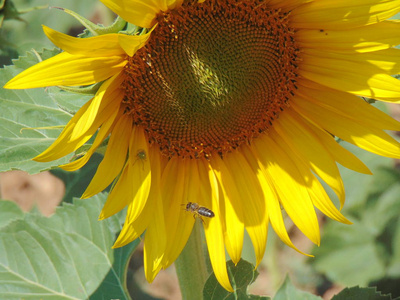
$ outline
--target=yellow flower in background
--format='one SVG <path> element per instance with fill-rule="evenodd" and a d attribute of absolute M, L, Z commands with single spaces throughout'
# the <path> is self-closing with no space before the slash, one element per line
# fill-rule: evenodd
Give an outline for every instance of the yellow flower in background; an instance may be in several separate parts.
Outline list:
<path fill-rule="evenodd" d="M 215 217 L 203 219 L 210 259 L 217 278 L 227 290 L 232 290 L 226 270 L 225 248 L 234 264 L 240 260 L 245 229 L 252 239 L 258 265 L 264 254 L 269 223 L 286 244 L 296 249 L 285 230 L 281 207 L 305 235 L 315 244 L 321 243 L 315 207 L 334 220 L 350 223 L 332 203 L 318 179 L 322 179 L 336 193 L 342 206 L 346 197 L 336 162 L 359 173 L 371 173 L 364 164 L 335 141 L 335 136 L 366 150 L 383 156 L 400 158 L 400 145 L 383 130 L 400 130 L 400 124 L 357 96 L 372 98 L 388 102 L 398 102 L 400 98 L 400 83 L 390 75 L 400 73 L 400 51 L 393 46 L 400 44 L 400 22 L 387 19 L 400 11 L 400 0 L 267 0 L 219 1 L 167 0 L 101 0 L 104 4 L 127 21 L 150 30 L 144 35 L 108 34 L 83 39 L 71 37 L 44 26 L 45 33 L 63 52 L 26 70 L 7 83 L 6 88 L 23 89 L 60 85 L 67 86 L 82 86 L 102 82 L 97 94 L 77 112 L 51 147 L 36 157 L 35 161 L 52 161 L 75 151 L 96 134 L 92 147 L 82 158 L 60 167 L 72 171 L 82 167 L 106 137 L 110 137 L 105 155 L 83 198 L 91 197 L 116 180 L 99 219 L 107 218 L 128 206 L 126 222 L 115 244 L 120 247 L 136 239 L 146 230 L 144 241 L 144 257 L 146 278 L 151 282 L 158 272 L 172 264 L 184 247 L 192 230 L 195 220 L 183 207 L 191 201 L 214 212 Z"/>

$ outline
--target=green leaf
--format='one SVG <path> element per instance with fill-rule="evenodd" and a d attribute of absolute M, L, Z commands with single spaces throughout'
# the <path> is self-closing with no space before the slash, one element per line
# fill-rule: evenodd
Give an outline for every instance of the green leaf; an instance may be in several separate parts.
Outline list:
<path fill-rule="evenodd" d="M 6 226 L 13 221 L 15 221 L 23 218 L 24 214 L 16 203 L 11 201 L 1 201 L 0 199 L 0 210 L 1 214 L 0 223 L 0 230 L 4 227 Z"/>
<path fill-rule="evenodd" d="M 314 295 L 307 292 L 296 289 L 296 288 L 291 282 L 288 276 L 287 276 L 284 282 L 277 292 L 273 300 L 286 300 L 290 299 L 303 300 L 322 300 L 322 298 Z"/>
<path fill-rule="evenodd" d="M 79 107 L 84 102 L 90 98 L 79 95 L 68 95 L 68 101 L 74 105 L 67 105 L 62 92 L 56 93 L 53 88 L 50 92 L 42 88 L 25 90 L 9 90 L 1 88 L 0 95 L 0 105 L 2 108 L 0 111 L 0 171 L 7 171 L 13 169 L 18 169 L 26 171 L 30 173 L 35 173 L 68 162 L 71 155 L 62 158 L 52 162 L 44 163 L 38 163 L 30 160 L 34 157 L 42 152 L 53 143 L 60 133 L 62 129 L 34 129 L 38 127 L 53 127 L 58 125 L 65 126 L 72 116 L 71 111 Z M 46 59 L 58 53 L 58 50 L 45 50 L 40 54 L 33 52 L 28 53 L 26 57 L 22 57 L 14 62 L 15 66 L 10 66 L 0 70 L 0 87 L 24 69 L 36 63 L 41 59 Z"/>
<path fill-rule="evenodd" d="M 57 87 L 51 87 L 47 89 L 48 95 L 58 104 L 59 108 L 71 114 L 75 114 L 83 105 L 93 97 L 93 95 L 87 95 L 72 93 L 61 89 Z"/>
<path fill-rule="evenodd" d="M 122 270 L 128 259 L 129 254 L 135 248 L 135 244 L 129 245 L 129 251 L 119 253 L 110 248 L 114 242 L 116 233 L 121 229 L 120 217 L 116 215 L 102 221 L 97 220 L 99 214 L 107 196 L 103 194 L 86 200 L 75 199 L 73 204 L 64 203 L 63 207 L 57 209 L 55 214 L 49 218 L 33 213 L 26 213 L 22 219 L 18 214 L 14 214 L 15 220 L 0 229 L 0 250 L 2 254 L 0 258 L 0 299 L 87 299 L 102 283 L 109 286 L 111 282 L 115 286 L 113 298 L 130 299 L 124 292 L 124 274 Z M 10 215 L 9 211 L 0 210 L 0 220 Z M 107 277 L 111 269 L 113 276 Z"/>
<path fill-rule="evenodd" d="M 366 288 L 361 288 L 357 286 L 357 287 L 346 288 L 332 298 L 332 300 L 356 300 L 360 299 L 365 300 L 390 300 L 393 298 L 389 295 L 383 295 L 374 288 L 370 287 Z"/>
<path fill-rule="evenodd" d="M 110 270 L 99 288 L 89 298 L 93 300 L 98 300 L 102 299 L 106 300 L 111 299 L 115 299 L 116 295 L 123 295 L 123 298 L 117 298 L 121 300 L 124 299 L 130 299 L 126 285 L 126 269 L 129 262 L 132 254 L 136 249 L 140 242 L 140 239 L 136 239 L 136 240 L 125 246 L 114 250 L 114 261 L 113 266 Z"/>
<path fill-rule="evenodd" d="M 392 219 L 400 217 L 400 201 L 398 201 L 398 195 L 400 195 L 400 179 L 399 172 L 395 170 L 389 173 L 392 170 L 387 170 L 384 177 L 385 181 L 379 180 L 380 176 L 376 176 L 377 180 L 373 182 L 373 186 L 383 186 L 382 191 L 378 194 L 372 194 L 368 197 L 367 206 L 361 213 L 361 217 L 365 226 L 376 232 L 381 233 Z"/>
<path fill-rule="evenodd" d="M 396 277 L 400 275 L 399 267 L 400 263 L 400 250 L 398 246 L 400 237 L 391 226 L 400 223 L 400 203 L 397 198 L 400 193 L 400 172 L 391 166 L 379 165 L 374 167 L 375 173 L 368 185 L 364 186 L 364 196 L 363 205 L 357 208 L 353 206 L 355 219 L 349 218 L 355 223 L 349 226 L 334 222 L 328 222 L 325 226 L 320 248 L 314 248 L 315 259 L 311 260 L 312 264 L 317 271 L 324 274 L 331 280 L 346 286 L 357 285 L 367 285 L 372 281 L 381 279 L 386 276 Z"/>
<path fill-rule="evenodd" d="M 352 226 L 348 226 L 338 223 L 330 222 L 325 226 L 320 248 L 314 248 L 313 253 L 316 257 L 310 260 L 316 270 L 325 275 L 334 282 L 346 285 L 357 285 L 355 284 L 367 285 L 370 281 L 378 279 L 385 275 L 385 263 L 379 252 L 379 248 L 376 241 L 376 232 L 370 232 L 361 222 L 355 222 Z"/>
<path fill-rule="evenodd" d="M 373 180 L 371 185 L 366 187 L 366 189 L 368 192 L 368 196 L 367 198 L 368 202 L 375 200 L 387 191 L 391 187 L 397 184 L 400 180 L 400 171 L 392 167 L 394 166 L 378 166 L 374 172 Z"/>
<path fill-rule="evenodd" d="M 235 267 L 234 262 L 230 261 L 227 264 L 228 272 L 234 292 L 231 293 L 224 289 L 218 282 L 213 272 L 206 282 L 203 291 L 203 298 L 206 300 L 213 299 L 217 300 L 224 299 L 255 299 L 264 300 L 271 299 L 268 297 L 249 295 L 247 293 L 247 289 L 250 284 L 256 280 L 258 273 L 254 266 L 248 262 L 242 259 Z"/>
<path fill-rule="evenodd" d="M 52 49 L 43 49 L 43 51 L 37 52 L 36 50 L 32 50 L 28 52 L 27 52 L 25 56 L 22 56 L 16 60 L 13 61 L 14 67 L 12 66 L 7 66 L 7 68 L 16 69 L 16 71 L 20 72 L 42 61 L 52 57 L 60 53 L 60 50 L 56 48 Z"/>

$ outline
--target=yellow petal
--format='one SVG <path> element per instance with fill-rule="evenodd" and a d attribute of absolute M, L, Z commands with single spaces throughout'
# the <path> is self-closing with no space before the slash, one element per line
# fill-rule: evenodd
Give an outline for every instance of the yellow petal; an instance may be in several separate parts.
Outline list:
<path fill-rule="evenodd" d="M 148 144 L 145 137 L 143 128 L 138 127 L 134 127 L 130 140 L 129 151 L 129 159 L 124 168 L 120 177 L 111 192 L 100 214 L 99 219 L 102 220 L 116 213 L 129 204 L 126 220 L 126 225 L 133 223 L 141 214 L 146 204 L 148 197 L 151 185 L 150 158 L 148 154 Z"/>
<path fill-rule="evenodd" d="M 152 184 L 147 204 L 153 207 L 151 218 L 151 221 L 147 229 L 144 244 L 144 268 L 146 279 L 151 283 L 162 267 L 162 261 L 166 250 L 167 240 L 166 226 L 164 216 L 165 209 L 163 200 L 161 196 L 160 185 L 162 169 L 162 158 L 161 158 L 157 147 L 154 146 L 149 148 L 149 154 L 151 162 L 152 172 Z"/>
<path fill-rule="evenodd" d="M 400 22 L 391 20 L 372 25 L 346 30 L 345 32 L 338 30 L 324 30 L 323 28 L 315 29 L 302 29 L 297 31 L 295 35 L 295 39 L 300 48 L 304 48 L 319 49 L 328 51 L 343 52 L 348 52 L 353 53 L 354 51 L 361 52 L 368 52 L 381 50 L 391 48 L 400 44 Z"/>
<path fill-rule="evenodd" d="M 146 229 L 153 220 L 152 218 L 155 207 L 154 204 L 156 203 L 147 203 L 146 207 L 142 211 L 141 213 L 136 219 L 132 221 L 128 213 L 127 214 L 123 228 L 120 233 L 116 241 L 113 246 L 113 248 L 123 247 L 141 236 Z M 132 206 L 135 206 L 133 200 L 128 207 L 128 211 L 132 210 Z M 162 238 L 159 239 L 162 241 Z"/>
<path fill-rule="evenodd" d="M 115 185 L 113 187 L 101 212 L 99 216 L 99 220 L 102 220 L 111 216 L 120 211 L 125 207 L 132 201 L 133 197 L 133 189 L 130 187 L 135 180 L 133 173 L 131 169 L 131 164 L 127 162 L 125 165 L 123 170 Z M 126 225 L 126 230 L 130 231 L 128 222 L 124 225 L 124 229 Z"/>
<path fill-rule="evenodd" d="M 347 168 L 355 171 L 359 173 L 367 174 L 371 175 L 372 173 L 364 163 L 360 160 L 352 153 L 337 143 L 333 136 L 328 133 L 324 130 L 305 119 L 299 115 L 298 118 L 301 118 L 303 122 L 306 122 L 311 130 L 314 132 L 322 144 L 326 146 L 329 151 L 334 159 L 343 166 Z"/>
<path fill-rule="evenodd" d="M 400 82 L 396 79 L 386 74 L 384 74 L 375 66 L 363 64 L 362 68 L 359 64 L 346 61 L 309 56 L 304 53 L 302 63 L 298 73 L 305 78 L 330 88 L 370 98 L 378 99 L 384 101 L 396 102 L 400 101 Z"/>
<path fill-rule="evenodd" d="M 225 163 L 219 156 L 215 156 L 210 162 L 212 164 L 212 168 L 220 186 L 220 204 L 221 222 L 224 229 L 225 245 L 228 253 L 233 262 L 236 264 L 240 261 L 243 245 L 244 229 L 244 219 L 243 212 L 244 208 L 242 204 L 244 201 L 240 198 L 236 188 L 236 184 L 233 179 L 228 169 L 225 165 Z"/>
<path fill-rule="evenodd" d="M 347 0 L 337 0 L 333 1 L 313 1 L 306 5 L 300 7 L 294 10 L 291 15 L 291 23 L 297 28 L 331 29 L 336 30 L 346 30 L 352 27 L 357 27 L 376 23 L 387 19 L 393 16 L 400 11 L 399 1 L 375 0 L 353 0 L 350 2 Z"/>
<path fill-rule="evenodd" d="M 113 0 L 101 0 L 104 4 L 114 12 L 125 20 L 141 27 L 147 28 L 151 28 L 155 23 L 157 14 L 162 11 L 166 11 L 177 8 L 182 4 L 183 0 L 121 0 L 117 1 Z"/>
<path fill-rule="evenodd" d="M 316 174 L 334 190 L 341 202 L 344 202 L 345 195 L 343 182 L 336 164 L 335 161 L 326 148 L 318 140 L 314 135 L 313 131 L 304 123 L 294 115 L 289 107 L 280 116 L 278 120 L 274 121 L 274 128 L 281 137 L 288 145 L 294 153 L 298 153 L 299 159 L 304 161 L 305 164 L 309 165 Z"/>
<path fill-rule="evenodd" d="M 150 209 L 148 209 L 136 219 L 132 223 L 129 219 L 129 216 L 127 215 L 122 229 L 118 236 L 118 237 L 112 248 L 117 248 L 122 247 L 128 244 L 141 236 L 147 227 L 151 220 L 150 217 Z M 132 201 L 128 206 L 128 210 L 131 205 L 132 205 Z"/>
<path fill-rule="evenodd" d="M 67 52 L 74 55 L 80 55 L 90 57 L 96 57 L 119 56 L 123 55 L 124 53 L 123 49 L 119 46 L 119 38 L 120 34 L 109 34 L 101 35 L 93 37 L 85 38 L 78 38 L 67 35 L 52 29 L 48 27 L 43 25 L 43 30 L 47 37 L 51 40 L 53 44 Z"/>
<path fill-rule="evenodd" d="M 279 180 L 274 180 L 273 185 L 279 196 L 281 203 L 285 210 L 296 225 L 313 243 L 319 245 L 320 239 L 319 227 L 315 211 L 308 192 L 307 175 L 300 168 L 301 162 L 294 159 L 295 155 L 288 149 L 283 149 L 284 142 L 274 132 L 270 131 L 268 136 L 255 140 L 255 144 L 258 153 L 264 155 L 262 161 L 266 168 L 270 178 L 279 178 Z"/>
<path fill-rule="evenodd" d="M 168 239 L 162 267 L 166 268 L 174 262 L 184 248 L 191 233 L 195 220 L 194 216 L 189 212 L 185 211 L 184 208 L 188 201 L 204 205 L 203 199 L 199 198 L 199 176 L 197 166 L 198 162 L 193 160 L 181 160 L 178 158 L 172 158 L 163 173 L 161 181 L 161 186 L 164 204 L 167 206 L 164 217 L 168 234 Z M 171 193 L 166 192 L 169 189 Z M 203 220 L 205 223 L 209 220 Z"/>
<path fill-rule="evenodd" d="M 123 91 L 119 88 L 123 81 L 123 76 L 117 74 L 103 83 L 98 90 L 95 95 L 89 106 L 78 120 L 75 125 L 71 136 L 71 140 L 74 140 L 80 137 L 84 132 L 88 131 L 98 117 L 99 113 L 100 113 L 106 109 L 115 109 L 115 112 L 119 111 L 114 107 L 123 100 Z"/>
<path fill-rule="evenodd" d="M 76 125 L 87 112 L 87 111 L 92 105 L 93 99 L 87 102 L 75 115 L 68 123 L 56 141 L 46 150 L 33 159 L 36 161 L 49 161 L 57 159 L 66 155 L 74 151 L 80 147 L 91 138 L 99 127 L 113 116 L 119 109 L 120 102 L 122 98 L 122 93 L 111 93 L 110 97 L 104 97 L 101 102 L 95 118 L 89 127 L 85 128 L 86 131 L 76 132 Z M 73 140 L 72 136 L 75 131 L 75 136 Z"/>
<path fill-rule="evenodd" d="M 72 140 L 70 138 L 74 128 L 75 124 L 83 114 L 89 106 L 92 100 L 90 100 L 83 106 L 79 110 L 72 118 L 65 127 L 58 138 L 54 141 L 52 145 L 43 152 L 34 158 L 33 160 L 41 162 L 46 162 L 58 159 L 74 151 L 83 145 L 87 141 L 91 138 L 101 124 L 95 124 L 99 126 L 92 126 L 89 131 L 82 135 L 80 139 Z M 106 121 L 106 118 L 101 118 L 101 121 Z"/>
<path fill-rule="evenodd" d="M 150 31 L 145 34 L 138 36 L 120 34 L 118 37 L 118 41 L 120 45 L 127 55 L 132 56 L 141 48 L 145 45 L 147 41 L 150 37 L 151 33 L 154 29 L 157 26 L 154 26 Z"/>
<path fill-rule="evenodd" d="M 140 233 L 134 228 L 133 224 L 129 224 L 125 223 L 121 231 L 118 236 L 118 237 L 116 241 L 112 247 L 113 249 L 125 246 L 126 245 L 135 240 L 135 238 L 139 237 L 141 233 Z"/>
<path fill-rule="evenodd" d="M 279 196 L 274 187 L 273 180 L 269 176 L 267 170 L 263 164 L 259 160 L 257 161 L 259 170 L 262 172 L 263 177 L 259 177 L 262 184 L 263 190 L 265 195 L 267 210 L 269 218 L 271 225 L 276 233 L 283 242 L 287 245 L 300 253 L 305 255 L 310 256 L 296 248 L 290 239 L 290 238 L 285 227 L 281 209 Z M 250 149 L 254 154 L 258 156 L 256 149 Z"/>
<path fill-rule="evenodd" d="M 311 81 L 299 80 L 299 88 L 297 92 L 298 95 L 329 111 L 333 111 L 334 113 L 338 113 L 348 118 L 363 124 L 367 127 L 373 127 L 381 129 L 400 131 L 400 122 L 387 115 L 372 105 L 369 104 L 360 98 L 351 94 L 328 88 L 317 84 L 313 84 Z"/>
<path fill-rule="evenodd" d="M 89 57 L 78 55 L 74 55 L 64 52 L 39 63 L 22 72 L 9 81 L 4 87 L 10 89 L 25 89 L 60 85 L 65 86 L 73 86 L 88 85 L 103 81 L 120 72 L 126 63 L 126 61 L 122 56 L 99 57 Z"/>
<path fill-rule="evenodd" d="M 149 156 L 151 163 L 151 177 L 152 183 L 149 195 L 148 201 L 153 201 L 155 204 L 162 200 L 161 188 L 160 190 L 161 183 L 162 171 L 163 171 L 168 160 L 165 156 L 160 155 L 158 147 L 154 146 L 149 148 Z"/>
<path fill-rule="evenodd" d="M 177 231 L 178 218 L 183 218 L 188 217 L 188 214 L 183 214 L 183 208 L 181 204 L 183 197 L 185 181 L 185 170 L 184 166 L 185 161 L 181 162 L 178 158 L 171 158 L 168 162 L 162 174 L 160 185 L 164 211 L 164 217 L 166 229 L 167 243 L 164 257 L 162 263 L 163 267 L 171 265 L 173 261 L 170 257 L 171 249 L 175 246 L 173 242 L 175 239 L 175 235 Z M 189 218 L 186 226 L 193 227 L 194 219 Z"/>
<path fill-rule="evenodd" d="M 288 10 L 292 10 L 295 11 L 294 7 L 295 8 L 309 2 L 314 1 L 312 0 L 288 0 L 284 1 L 280 0 L 268 0 L 270 1 L 266 1 L 266 3 L 269 7 L 278 9 L 282 9 L 286 11 Z"/>
<path fill-rule="evenodd" d="M 83 199 L 88 198 L 104 190 L 115 178 L 121 171 L 124 165 L 129 145 L 129 138 L 132 132 L 132 120 L 129 115 L 123 114 L 116 124 L 111 135 L 104 157 L 101 163 L 100 163 L 94 176 L 86 190 L 82 196 Z"/>
<path fill-rule="evenodd" d="M 150 36 L 152 30 L 145 34 L 139 36 L 135 35 L 117 34 L 108 34 L 86 38 L 77 38 L 66 35 L 56 31 L 48 27 L 43 26 L 44 31 L 48 38 L 58 47 L 71 54 L 92 57 L 122 56 L 125 54 L 132 56 L 142 47 L 143 47 Z"/>
<path fill-rule="evenodd" d="M 160 198 L 156 198 L 152 197 L 154 198 L 149 198 L 141 212 L 135 219 L 132 218 L 132 214 L 130 212 L 134 211 L 137 205 L 134 200 L 129 203 L 128 210 L 126 217 L 124 226 L 115 243 L 113 247 L 114 248 L 123 246 L 140 237 L 144 230 L 150 226 L 154 225 L 154 214 L 156 210 L 156 206 L 161 204 Z M 163 241 L 162 237 L 158 237 L 162 247 Z M 159 176 L 159 169 L 155 171 Z M 156 245 L 154 248 L 160 250 Z M 164 226 L 162 222 L 161 226 Z M 161 206 L 162 209 L 162 203 Z M 160 224 L 157 225 L 160 226 Z M 146 233 L 147 236 L 147 230 Z"/>
<path fill-rule="evenodd" d="M 144 270 L 146 279 L 151 283 L 162 267 L 161 263 L 163 258 L 166 246 L 166 236 L 164 218 L 163 208 L 162 207 L 163 205 L 162 200 L 155 205 L 154 213 L 151 217 L 151 221 L 146 231 L 144 243 Z"/>
<path fill-rule="evenodd" d="M 266 181 L 265 176 L 261 170 L 259 164 L 258 157 L 250 147 L 246 145 L 242 145 L 241 151 L 248 164 L 252 171 L 251 172 L 256 175 L 258 181 L 261 187 L 262 193 L 262 198 L 260 198 L 257 204 L 262 215 L 262 219 L 260 223 L 254 222 L 254 225 L 250 222 L 246 223 L 246 229 L 252 241 L 255 252 L 256 260 L 256 267 L 260 264 L 263 258 L 265 251 L 267 240 L 268 235 L 269 215 L 270 213 L 266 198 L 271 196 L 273 200 L 277 200 L 276 195 L 272 193 L 270 184 Z"/>
<path fill-rule="evenodd" d="M 259 159 L 254 162 L 257 164 L 254 168 L 259 170 L 258 175 L 265 197 L 267 211 L 269 219 L 274 230 L 281 240 L 287 245 L 300 253 L 304 255 L 311 256 L 301 251 L 292 243 L 285 227 L 281 209 L 279 195 L 276 191 L 273 183 L 275 179 L 271 178 L 266 167 L 265 163 Z M 253 153 L 253 157 L 260 157 L 256 148 L 259 148 L 254 146 L 251 148 L 246 147 L 250 153 L 245 157 L 251 157 L 250 154 Z M 258 138 L 264 138 L 263 136 Z"/>
<path fill-rule="evenodd" d="M 127 222 L 133 222 L 142 212 L 146 204 L 150 192 L 151 184 L 151 164 L 149 154 L 148 143 L 143 128 L 136 126 L 133 130 L 129 150 L 129 163 L 131 167 L 133 179 L 131 186 L 133 198 L 127 212 Z"/>
<path fill-rule="evenodd" d="M 229 154 L 224 157 L 225 164 L 231 174 L 237 189 L 240 200 L 246 204 L 243 212 L 246 230 L 248 232 L 253 244 L 256 256 L 257 264 L 261 261 L 265 250 L 267 235 L 267 218 L 266 205 L 260 183 L 255 173 L 240 150 Z"/>
<path fill-rule="evenodd" d="M 358 53 L 337 53 L 305 48 L 301 51 L 309 56 L 315 57 L 319 57 L 334 60 L 332 59 L 340 60 L 344 62 L 348 61 L 359 64 L 359 68 L 363 68 L 365 64 L 371 64 L 377 67 L 382 71 L 389 75 L 396 74 L 400 73 L 400 49 L 395 48 L 391 48 L 372 52 Z"/>
<path fill-rule="evenodd" d="M 219 283 L 228 291 L 233 292 L 233 289 L 230 283 L 227 271 L 225 254 L 223 230 L 219 212 L 219 203 L 218 182 L 211 168 L 206 161 L 201 160 L 205 164 L 199 164 L 199 173 L 201 182 L 205 182 L 208 179 L 209 184 L 207 186 L 203 185 L 201 190 L 207 207 L 211 207 L 215 214 L 215 217 L 210 219 L 210 221 L 205 223 L 205 234 L 207 242 L 207 246 L 213 271 Z"/>
<path fill-rule="evenodd" d="M 114 121 L 119 111 L 115 111 L 113 115 L 108 119 L 106 121 L 101 127 L 97 134 L 95 139 L 92 145 L 85 155 L 79 159 L 67 164 L 61 165 L 59 167 L 67 171 L 74 171 L 79 169 L 85 165 L 89 160 L 92 155 L 110 133 L 114 124 Z"/>
<path fill-rule="evenodd" d="M 307 181 L 307 191 L 311 199 L 313 204 L 325 214 L 331 218 L 343 223 L 351 224 L 336 208 L 331 201 L 326 193 L 324 189 L 318 180 L 311 172 L 307 164 L 297 161 L 296 166 L 299 171 Z M 272 136 L 279 145 L 282 146 L 282 141 L 279 136 L 272 132 Z M 288 156 L 293 157 L 293 153 L 289 149 L 285 147 Z M 340 198 L 341 202 L 341 207 L 344 203 L 344 193 L 342 198 Z M 294 157 L 293 161 L 296 159 Z"/>
<path fill-rule="evenodd" d="M 292 107 L 301 115 L 315 123 L 322 128 L 346 141 L 366 150 L 379 155 L 396 158 L 400 158 L 400 144 L 390 136 L 382 130 L 371 127 L 366 127 L 362 123 L 350 119 L 340 113 L 335 113 L 334 111 L 330 111 L 316 105 L 306 99 L 294 96 L 292 99 Z"/>
<path fill-rule="evenodd" d="M 311 185 L 309 189 L 309 193 L 311 197 L 312 201 L 316 208 L 317 208 L 323 213 L 327 216 L 334 220 L 347 224 L 353 224 L 344 217 L 334 205 L 326 193 L 320 182 L 314 177 L 310 176 L 311 180 L 312 180 Z M 341 207 L 342 207 L 344 203 L 341 203 Z"/>

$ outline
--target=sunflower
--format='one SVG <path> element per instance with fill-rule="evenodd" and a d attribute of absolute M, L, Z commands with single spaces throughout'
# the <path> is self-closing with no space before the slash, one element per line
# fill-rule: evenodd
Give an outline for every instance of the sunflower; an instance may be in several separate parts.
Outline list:
<path fill-rule="evenodd" d="M 298 228 L 315 244 L 321 243 L 315 207 L 333 220 L 350 224 L 328 197 L 320 182 L 324 181 L 338 196 L 342 208 L 346 196 L 337 163 L 357 172 L 369 174 L 369 170 L 360 160 L 337 143 L 335 137 L 382 156 L 400 158 L 400 145 L 383 130 L 400 130 L 399 123 L 370 105 L 359 96 L 390 102 L 400 101 L 400 84 L 392 75 L 400 71 L 400 52 L 393 47 L 400 43 L 400 22 L 388 19 L 400 11 L 400 0 L 223 0 L 168 0 L 100 0 L 124 20 L 143 28 L 140 34 L 112 33 L 86 38 L 75 38 L 44 27 L 45 34 L 63 52 L 26 70 L 7 83 L 6 88 L 22 89 L 52 86 L 84 86 L 102 82 L 95 96 L 78 111 L 52 145 L 33 160 L 42 162 L 54 160 L 73 152 L 95 135 L 94 143 L 84 156 L 60 168 L 71 171 L 81 168 L 104 140 L 110 137 L 104 157 L 82 198 L 89 198 L 115 182 L 100 216 L 103 220 L 128 206 L 126 221 L 114 247 L 123 246 L 137 238 L 145 231 L 144 246 L 145 277 L 151 282 L 160 270 L 172 264 L 184 247 L 195 223 L 191 210 L 202 219 L 211 263 L 219 283 L 228 290 L 233 290 L 227 276 L 225 249 L 235 264 L 240 260 L 245 229 L 252 240 L 258 265 L 265 251 L 269 223 L 285 244 L 295 249 L 287 233 L 282 215 L 284 210 Z M 202 207 L 216 216 L 211 218 L 200 215 L 196 207 Z"/>

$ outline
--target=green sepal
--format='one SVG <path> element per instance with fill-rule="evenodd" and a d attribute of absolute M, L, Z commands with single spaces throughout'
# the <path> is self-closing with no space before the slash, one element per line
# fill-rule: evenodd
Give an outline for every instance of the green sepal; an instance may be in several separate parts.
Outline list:
<path fill-rule="evenodd" d="M 67 9 L 59 7 L 51 7 L 61 10 L 65 12 L 73 17 L 79 22 L 94 36 L 107 34 L 112 33 L 116 33 L 124 29 L 126 25 L 127 22 L 118 16 L 114 22 L 114 23 L 107 27 L 102 26 L 104 25 L 99 24 L 95 24 L 89 20 L 80 15 L 79 14 Z"/>
<path fill-rule="evenodd" d="M 80 158 L 85 155 L 92 146 L 92 143 L 88 142 L 90 143 L 85 144 L 79 148 L 74 152 L 74 156 L 70 159 L 70 162 L 75 161 L 75 160 Z M 109 137 L 107 137 L 97 148 L 95 152 L 103 156 L 104 156 L 105 152 L 106 152 L 108 143 L 109 141 Z M 92 137 L 91 141 L 93 139 Z"/>
<path fill-rule="evenodd" d="M 95 95 L 99 88 L 103 83 L 104 82 L 99 82 L 89 86 L 79 87 L 60 86 L 56 86 L 59 88 L 65 91 L 77 94 L 90 95 Z"/>
<path fill-rule="evenodd" d="M 136 35 L 141 29 L 141 33 L 138 35 L 140 35 L 147 32 L 147 29 L 145 29 L 131 23 L 127 23 L 126 30 L 120 32 L 120 33 L 130 35 Z"/>

